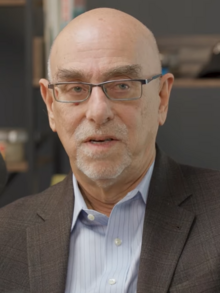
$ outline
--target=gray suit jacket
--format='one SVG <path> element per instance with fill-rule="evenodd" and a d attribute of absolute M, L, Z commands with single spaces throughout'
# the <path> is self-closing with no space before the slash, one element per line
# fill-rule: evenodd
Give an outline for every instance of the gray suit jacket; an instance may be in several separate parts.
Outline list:
<path fill-rule="evenodd" d="M 150 187 L 144 223 L 143 237 L 137 293 L 215 293 L 220 292 L 220 172 L 195 168 L 178 164 L 158 150 Z M 0 210 L 0 293 L 64 293 L 66 278 L 71 224 L 74 202 L 72 182 L 72 177 L 70 173 L 64 181 L 39 194 L 21 199 L 5 207 Z"/>

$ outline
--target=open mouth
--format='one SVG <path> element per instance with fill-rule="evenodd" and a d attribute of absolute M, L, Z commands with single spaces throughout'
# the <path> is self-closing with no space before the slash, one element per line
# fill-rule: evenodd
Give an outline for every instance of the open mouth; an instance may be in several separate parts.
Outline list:
<path fill-rule="evenodd" d="M 97 144 L 109 142 L 113 141 L 115 139 L 110 138 L 106 138 L 108 139 L 98 140 L 93 139 L 89 140 L 90 143 Z"/>

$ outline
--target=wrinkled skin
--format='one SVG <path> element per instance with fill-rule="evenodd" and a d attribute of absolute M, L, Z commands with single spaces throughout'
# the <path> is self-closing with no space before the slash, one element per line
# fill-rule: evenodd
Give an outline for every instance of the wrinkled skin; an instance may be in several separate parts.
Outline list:
<path fill-rule="evenodd" d="M 41 92 L 48 111 L 49 121 L 51 129 L 57 133 L 69 157 L 72 170 L 79 184 L 87 205 L 109 216 L 114 205 L 139 183 L 146 173 L 155 158 L 155 143 L 158 127 L 164 124 L 167 115 L 170 92 L 173 82 L 173 77 L 170 73 L 144 86 L 141 99 L 130 101 L 112 101 L 107 98 L 100 87 L 94 87 L 91 96 L 87 101 L 77 104 L 63 104 L 55 101 L 51 90 L 47 88 L 48 81 L 44 79 L 40 80 Z M 73 20 L 60 34 L 55 41 L 52 48 L 50 58 L 50 83 L 61 81 L 81 81 L 95 84 L 109 80 L 128 78 L 139 78 L 146 79 L 161 72 L 157 47 L 153 36 L 150 31 L 137 20 L 127 14 L 112 9 L 103 8 L 90 11 Z M 96 144 L 90 140 L 107 140 Z M 139 69 L 131 71 L 133 67 Z M 125 67 L 130 69 L 125 71 Z"/>

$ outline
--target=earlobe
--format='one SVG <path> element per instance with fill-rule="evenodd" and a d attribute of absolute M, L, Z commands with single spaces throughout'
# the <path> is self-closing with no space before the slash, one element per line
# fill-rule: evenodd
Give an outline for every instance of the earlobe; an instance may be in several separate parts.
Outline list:
<path fill-rule="evenodd" d="M 48 114 L 49 123 L 52 130 L 52 131 L 56 132 L 55 122 L 54 115 L 53 104 L 54 102 L 53 97 L 51 92 L 48 88 L 48 81 L 45 79 L 41 79 L 39 83 L 40 85 L 41 94 L 46 106 Z"/>

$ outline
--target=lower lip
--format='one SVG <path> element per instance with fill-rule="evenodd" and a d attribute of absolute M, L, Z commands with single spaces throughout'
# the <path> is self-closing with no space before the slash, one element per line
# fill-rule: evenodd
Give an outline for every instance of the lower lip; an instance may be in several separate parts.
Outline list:
<path fill-rule="evenodd" d="M 116 140 L 110 140 L 112 141 L 98 142 L 94 143 L 90 141 L 86 142 L 86 144 L 89 148 L 102 150 L 103 148 L 103 150 L 106 149 L 113 147 L 118 141 Z"/>

